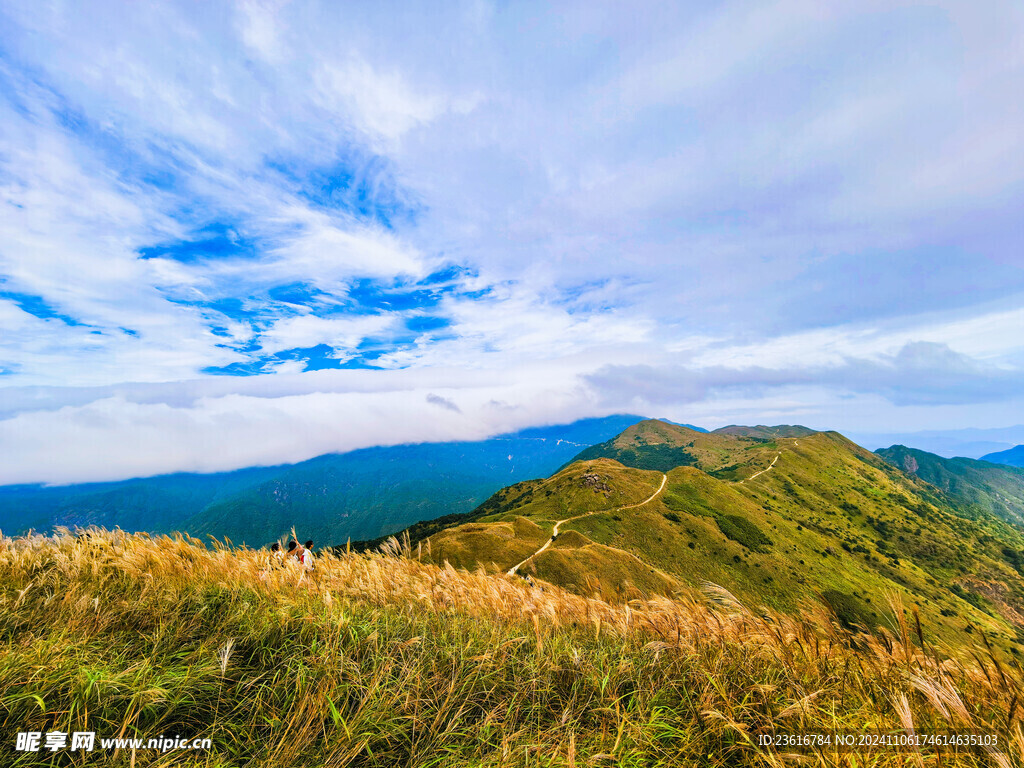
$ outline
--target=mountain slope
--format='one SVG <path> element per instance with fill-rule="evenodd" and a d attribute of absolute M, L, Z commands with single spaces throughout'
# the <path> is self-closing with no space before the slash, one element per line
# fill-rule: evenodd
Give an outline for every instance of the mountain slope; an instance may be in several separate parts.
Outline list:
<path fill-rule="evenodd" d="M 1019 467 L 1024 467 L 1024 445 L 1018 445 L 1006 450 L 987 454 L 981 457 L 982 461 Z"/>
<path fill-rule="evenodd" d="M 706 435 L 684 426 L 653 420 L 647 420 L 626 430 L 612 439 L 590 447 L 577 454 L 570 463 L 600 458 L 610 458 L 632 467 L 662 471 L 681 465 L 692 464 L 696 457 L 688 450 L 697 436 Z"/>
<path fill-rule="evenodd" d="M 927 452 L 902 446 L 894 446 L 875 452 L 880 456 L 909 474 L 917 476 L 940 489 L 954 499 L 961 515 L 975 517 L 972 507 L 1024 528 L 1024 469 L 992 463 L 987 461 L 962 458 L 947 459 Z"/>
<path fill-rule="evenodd" d="M 46 531 L 58 526 L 73 528 L 95 525 L 112 529 L 118 527 L 127 531 L 165 532 L 175 530 L 189 517 L 209 505 L 274 476 L 282 467 L 244 469 L 232 472 L 209 474 L 184 473 L 143 479 L 53 487 L 22 485 L 0 487 L 0 530 L 7 534 L 22 533 L 30 529 Z"/>
<path fill-rule="evenodd" d="M 897 593 L 923 613 L 936 634 L 948 638 L 974 626 L 1008 646 L 1024 633 L 1024 532 L 982 508 L 954 504 L 947 493 L 831 432 L 770 440 L 738 434 L 704 434 L 660 422 L 644 421 L 587 453 L 546 480 L 519 484 L 494 495 L 467 520 L 432 534 L 419 544 L 419 556 L 434 563 L 505 571 L 545 546 L 557 521 L 562 521 L 558 538 L 519 568 L 519 572 L 581 592 L 620 600 L 653 593 L 671 594 L 675 588 L 710 581 L 726 587 L 747 603 L 794 611 L 807 599 L 824 599 L 845 624 L 885 624 L 893 620 L 887 609 L 887 593 Z M 667 457 L 681 457 L 680 464 L 666 471 L 655 467 Z M 630 506 L 656 491 L 664 473 L 665 489 L 642 506 Z M 603 452 L 613 455 L 585 458 Z"/>
<path fill-rule="evenodd" d="M 586 449 L 575 456 L 573 461 L 585 461 L 597 458 L 611 458 L 629 467 L 666 471 L 679 466 L 700 466 L 702 470 L 722 479 L 739 480 L 767 466 L 772 448 L 778 447 L 769 430 L 804 430 L 811 434 L 816 434 L 804 428 L 774 427 L 726 427 L 727 431 L 699 432 L 682 426 L 655 420 L 646 420 L 631 426 L 612 439 Z"/>

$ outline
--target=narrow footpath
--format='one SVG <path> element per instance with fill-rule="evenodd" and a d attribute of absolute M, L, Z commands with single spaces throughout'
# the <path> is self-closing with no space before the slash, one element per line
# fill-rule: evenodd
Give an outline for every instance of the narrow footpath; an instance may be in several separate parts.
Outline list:
<path fill-rule="evenodd" d="M 663 490 L 667 482 L 667 475 L 663 474 L 662 481 L 658 489 L 649 497 L 642 502 L 611 509 L 597 510 L 561 520 L 555 523 L 552 535 L 541 548 L 507 571 L 507 575 L 512 576 L 516 574 L 519 568 L 550 547 L 559 533 L 559 527 L 563 524 L 596 514 L 616 512 L 642 506 L 654 500 Z"/>
<path fill-rule="evenodd" d="M 758 471 L 749 477 L 737 482 L 737 484 L 742 484 L 757 477 L 773 468 L 781 455 L 781 450 L 776 456 L 771 463 L 766 469 Z"/>

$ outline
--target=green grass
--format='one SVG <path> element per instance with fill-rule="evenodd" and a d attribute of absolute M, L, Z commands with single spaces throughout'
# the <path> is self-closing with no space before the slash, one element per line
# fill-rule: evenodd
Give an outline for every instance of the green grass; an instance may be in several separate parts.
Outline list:
<path fill-rule="evenodd" d="M 822 593 L 822 600 L 834 613 L 842 626 L 848 629 L 863 628 L 873 629 L 884 623 L 884 617 L 879 617 L 876 612 L 854 595 L 844 593 L 837 590 L 827 590 Z"/>
<path fill-rule="evenodd" d="M 782 755 L 756 745 L 758 733 L 877 729 L 929 733 L 972 728 L 1000 735 L 1001 765 L 1024 765 L 1018 696 L 1024 682 L 1020 669 L 989 648 L 945 649 L 918 638 L 913 617 L 886 630 L 856 637 L 812 605 L 798 616 L 750 612 L 719 588 L 709 588 L 711 603 L 694 594 L 622 607 L 551 588 L 533 590 L 518 580 L 426 565 L 404 556 L 324 554 L 314 580 L 292 570 L 264 570 L 265 554 L 178 540 L 93 531 L 89 537 L 5 539 L 0 544 L 0 697 L 6 741 L 3 765 L 13 767 L 72 764 L 64 757 L 11 751 L 15 730 L 87 730 L 146 738 L 172 734 L 211 738 L 210 753 L 92 753 L 73 763 L 110 766 L 580 766 L 782 766 Z M 811 759 L 820 764 L 890 766 L 913 764 L 913 755 L 882 751 Z M 992 765 L 984 752 L 945 753 L 942 765 Z"/>
<path fill-rule="evenodd" d="M 494 495 L 465 522 L 432 533 L 422 540 L 426 561 L 470 568 L 481 566 L 492 572 L 501 572 L 520 562 L 538 549 L 550 537 L 555 521 L 567 519 L 580 514 L 595 513 L 637 503 L 650 496 L 661 483 L 661 473 L 628 469 L 611 460 L 602 459 L 563 470 L 546 480 L 518 483 Z"/>

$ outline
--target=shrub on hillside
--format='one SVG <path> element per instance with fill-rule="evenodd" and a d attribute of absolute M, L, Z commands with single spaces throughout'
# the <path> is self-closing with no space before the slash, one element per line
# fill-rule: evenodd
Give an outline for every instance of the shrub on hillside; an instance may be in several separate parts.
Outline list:
<path fill-rule="evenodd" d="M 687 505 L 685 499 L 675 493 L 667 491 L 662 494 L 662 503 L 669 509 L 675 511 L 686 511 Z"/>
<path fill-rule="evenodd" d="M 860 626 L 870 629 L 877 625 L 877 620 L 861 602 L 854 596 L 835 590 L 828 590 L 822 593 L 822 598 L 839 620 L 841 625 L 847 629 L 853 629 Z"/>
<path fill-rule="evenodd" d="M 765 553 L 769 551 L 773 544 L 772 540 L 766 535 L 755 524 L 743 517 L 736 515 L 723 515 L 717 518 L 717 522 L 720 529 L 725 536 L 741 544 L 754 552 Z"/>
<path fill-rule="evenodd" d="M 664 444 L 658 444 L 620 450 L 614 457 L 626 466 L 650 470 L 665 472 L 680 466 L 692 466 L 696 464 L 696 458 L 683 448 Z"/>

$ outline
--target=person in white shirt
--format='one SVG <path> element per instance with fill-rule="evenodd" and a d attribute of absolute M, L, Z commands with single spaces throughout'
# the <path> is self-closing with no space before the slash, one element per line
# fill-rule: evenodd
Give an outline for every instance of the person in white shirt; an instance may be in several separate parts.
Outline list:
<path fill-rule="evenodd" d="M 305 544 L 301 551 L 300 562 L 307 571 L 311 571 L 315 569 L 315 558 L 312 551 L 314 544 L 313 540 L 308 540 Z"/>

